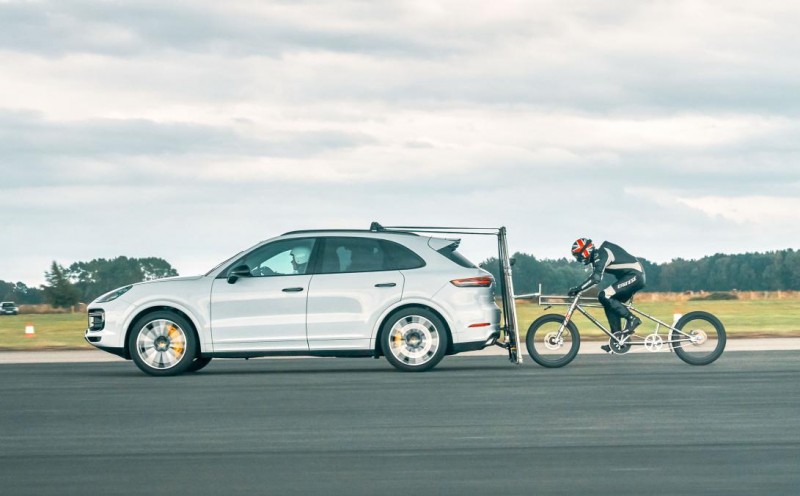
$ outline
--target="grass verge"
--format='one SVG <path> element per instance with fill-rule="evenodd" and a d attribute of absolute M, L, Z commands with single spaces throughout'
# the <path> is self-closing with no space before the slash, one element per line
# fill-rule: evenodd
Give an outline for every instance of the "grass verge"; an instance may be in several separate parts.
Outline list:
<path fill-rule="evenodd" d="M 723 301 L 669 301 L 637 303 L 636 307 L 670 324 L 674 313 L 684 314 L 694 310 L 704 310 L 717 316 L 723 323 L 730 337 L 800 337 L 800 298 L 779 300 L 775 299 Z M 32 314 L 13 316 L 0 316 L 0 350 L 24 350 L 93 349 L 82 337 L 87 324 L 86 313 L 69 314 Z M 557 306 L 546 311 L 535 303 L 518 302 L 518 319 L 523 337 L 533 320 L 546 313 L 564 313 L 567 307 Z M 583 338 L 591 339 L 605 336 L 595 326 L 579 314 L 574 320 Z M 638 332 L 645 335 L 655 327 L 646 320 Z M 34 324 L 35 337 L 25 337 L 26 323 Z M 593 309 L 593 313 L 603 323 L 607 322 L 601 308 Z"/>

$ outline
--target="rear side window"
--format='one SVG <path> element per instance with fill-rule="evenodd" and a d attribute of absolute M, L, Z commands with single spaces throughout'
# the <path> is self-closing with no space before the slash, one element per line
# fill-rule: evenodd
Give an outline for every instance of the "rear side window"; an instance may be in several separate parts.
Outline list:
<path fill-rule="evenodd" d="M 385 240 L 373 238 L 345 237 L 333 237 L 325 239 L 320 261 L 319 272 L 324 274 L 339 273 L 368 272 L 396 270 L 406 270 L 422 267 L 426 264 L 423 259 L 407 248 L 397 243 Z"/>
<path fill-rule="evenodd" d="M 324 246 L 322 253 L 319 273 L 338 273 L 379 271 L 384 270 L 386 257 L 382 245 L 378 239 L 352 237 L 332 238 L 325 238 Z"/>
<path fill-rule="evenodd" d="M 457 250 L 457 244 L 452 244 L 438 250 L 438 254 L 439 253 L 458 265 L 465 268 L 477 268 L 477 266 L 470 261 L 460 253 Z"/>
<path fill-rule="evenodd" d="M 419 268 L 426 266 L 424 260 L 411 250 L 397 243 L 386 240 L 379 241 L 383 246 L 386 257 L 385 261 L 386 265 L 386 270 L 407 270 Z"/>

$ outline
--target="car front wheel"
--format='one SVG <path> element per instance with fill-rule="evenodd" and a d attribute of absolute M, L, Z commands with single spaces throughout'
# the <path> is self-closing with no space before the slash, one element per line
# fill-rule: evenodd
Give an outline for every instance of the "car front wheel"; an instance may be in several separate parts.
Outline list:
<path fill-rule="evenodd" d="M 130 355 L 135 364 L 145 373 L 156 376 L 164 376 L 177 375 L 187 371 L 195 359 L 197 347 L 197 341 L 191 325 L 181 316 L 169 311 L 160 311 L 146 315 L 135 323 L 129 337 L 129 347 Z"/>
<path fill-rule="evenodd" d="M 381 335 L 381 343 L 384 354 L 389 362 L 398 369 L 404 371 L 424 371 L 429 370 L 439 363 L 444 356 L 448 345 L 448 335 L 443 322 L 431 311 L 420 308 L 409 308 L 392 315 L 384 324 Z"/>

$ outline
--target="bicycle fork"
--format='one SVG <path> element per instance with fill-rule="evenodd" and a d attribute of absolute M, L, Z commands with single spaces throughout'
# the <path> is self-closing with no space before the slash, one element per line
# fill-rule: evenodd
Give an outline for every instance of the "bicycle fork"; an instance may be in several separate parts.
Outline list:
<path fill-rule="evenodd" d="M 569 323 L 574 312 L 578 304 L 579 298 L 575 298 L 568 308 L 563 321 L 560 326 L 558 331 L 555 337 L 556 340 L 561 341 L 563 333 Z"/>

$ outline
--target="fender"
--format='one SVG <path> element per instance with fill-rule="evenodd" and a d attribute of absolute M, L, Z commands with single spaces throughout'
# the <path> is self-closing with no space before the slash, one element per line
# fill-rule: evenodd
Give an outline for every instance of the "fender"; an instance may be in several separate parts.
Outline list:
<path fill-rule="evenodd" d="M 404 298 L 387 308 L 379 317 L 376 322 L 376 325 L 372 332 L 370 340 L 370 349 L 375 349 L 377 336 L 386 318 L 393 312 L 399 308 L 412 305 L 426 306 L 434 310 L 442 316 L 451 333 L 454 326 L 452 317 L 439 305 L 431 300 L 420 298 Z"/>
<path fill-rule="evenodd" d="M 151 310 L 158 307 L 168 307 L 176 309 L 186 315 L 194 326 L 197 331 L 200 348 L 204 352 L 213 352 L 209 321 L 208 316 L 199 316 L 192 310 L 192 306 L 175 299 L 166 298 L 162 299 L 151 299 L 145 298 L 134 303 L 129 307 L 132 311 L 124 317 L 124 323 L 123 327 L 126 331 L 126 338 L 123 345 L 127 347 L 127 337 L 130 327 L 138 316 Z"/>

